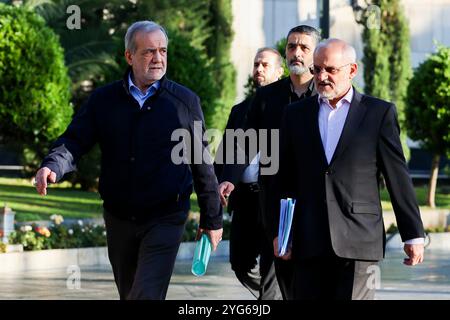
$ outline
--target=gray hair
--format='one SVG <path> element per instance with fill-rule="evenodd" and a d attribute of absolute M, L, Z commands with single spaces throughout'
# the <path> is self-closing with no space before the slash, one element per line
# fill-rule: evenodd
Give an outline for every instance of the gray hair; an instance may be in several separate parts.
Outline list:
<path fill-rule="evenodd" d="M 270 47 L 263 47 L 258 49 L 256 54 L 255 57 L 262 52 L 269 52 L 274 53 L 277 57 L 277 61 L 278 67 L 282 67 L 283 63 L 283 59 L 281 55 L 278 50 L 275 49 Z"/>
<path fill-rule="evenodd" d="M 144 32 L 148 33 L 153 32 L 158 30 L 162 31 L 166 38 L 168 43 L 169 42 L 167 33 L 165 29 L 160 25 L 152 21 L 146 21 L 139 21 L 132 24 L 128 29 L 125 36 L 125 49 L 130 51 L 131 53 L 135 53 L 136 49 L 135 37 L 138 32 Z"/>
<path fill-rule="evenodd" d="M 337 45 L 341 46 L 342 52 L 342 56 L 348 58 L 350 63 L 357 63 L 357 57 L 355 48 L 353 46 L 342 40 L 334 38 L 330 38 L 319 43 L 315 49 L 314 54 L 316 54 L 321 48 L 325 48 L 331 46 Z"/>

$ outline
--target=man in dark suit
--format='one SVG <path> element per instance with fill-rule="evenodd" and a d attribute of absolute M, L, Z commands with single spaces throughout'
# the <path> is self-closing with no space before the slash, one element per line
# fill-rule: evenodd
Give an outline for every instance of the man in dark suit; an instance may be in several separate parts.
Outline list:
<path fill-rule="evenodd" d="M 330 39 L 318 45 L 315 51 L 312 70 L 318 95 L 293 104 L 286 109 L 280 133 L 280 198 L 290 197 L 297 199 L 292 232 L 292 248 L 282 259 L 293 259 L 295 266 L 294 299 L 373 299 L 376 285 L 371 280 L 378 261 L 384 257 L 385 237 L 379 191 L 380 173 L 384 176 L 391 198 L 407 258 L 404 263 L 410 266 L 422 262 L 424 250 L 424 231 L 412 183 L 408 173 L 399 137 L 399 129 L 395 107 L 392 103 L 361 94 L 353 88 L 351 83 L 357 72 L 356 51 L 342 40 Z"/>
<path fill-rule="evenodd" d="M 99 143 L 102 152 L 99 191 L 103 201 L 109 257 L 121 299 L 165 299 L 188 212 L 193 183 L 197 192 L 201 212 L 199 233 L 205 233 L 210 237 L 214 251 L 222 236 L 222 213 L 217 188 L 217 182 L 212 165 L 202 161 L 190 165 L 186 163 L 177 164 L 172 157 L 172 151 L 177 144 L 172 138 L 172 133 L 177 129 L 189 130 L 191 138 L 203 141 L 193 133 L 194 121 L 204 124 L 199 98 L 191 90 L 166 78 L 168 37 L 163 27 L 151 21 L 139 21 L 130 26 L 125 37 L 125 57 L 130 66 L 122 80 L 114 82 L 94 91 L 87 102 L 74 118 L 62 136 L 58 138 L 36 175 L 36 187 L 39 194 L 46 195 L 48 182 L 56 183 L 67 173 L 75 170 L 80 157 L 91 149 L 94 144 Z M 202 155 L 207 145 L 200 143 Z"/>
<path fill-rule="evenodd" d="M 320 40 L 320 34 L 315 28 L 304 25 L 300 25 L 291 29 L 287 34 L 286 55 L 286 62 L 289 69 L 289 76 L 257 90 L 248 115 L 248 129 L 275 131 L 279 130 L 284 107 L 291 103 L 309 97 L 315 92 L 314 85 L 309 69 L 312 64 L 313 51 Z M 274 182 L 275 175 L 266 168 L 271 164 L 267 162 L 263 155 L 267 155 L 268 150 L 271 150 L 271 139 L 267 140 L 267 150 L 261 150 L 260 173 L 259 178 L 261 210 L 261 219 L 267 242 L 271 245 L 274 237 L 274 214 L 270 209 L 270 199 L 275 195 Z M 245 166 L 237 165 L 225 165 L 219 190 L 222 202 L 226 201 L 224 197 L 232 192 Z M 277 279 L 284 299 L 288 299 L 290 295 L 290 287 L 292 283 L 293 266 L 291 262 L 276 259 L 275 264 Z M 276 153 L 271 157 L 277 157 Z"/>
<path fill-rule="evenodd" d="M 257 158 L 252 164 L 246 167 L 234 191 L 230 196 L 227 209 L 232 216 L 230 235 L 230 264 L 240 282 L 259 300 L 281 300 L 281 293 L 276 279 L 273 261 L 273 253 L 272 246 L 263 240 L 263 231 L 260 223 L 259 212 L 259 202 L 258 169 Z M 278 80 L 283 75 L 282 57 L 278 51 L 272 48 L 259 48 L 254 59 L 252 79 L 256 88 L 262 87 Z M 248 97 L 242 102 L 234 106 L 231 111 L 226 128 L 234 130 L 245 129 L 248 111 L 250 106 L 252 97 Z M 215 163 L 216 173 L 220 180 L 222 165 L 219 163 Z M 224 151 L 227 144 L 227 135 L 225 134 L 222 142 L 220 151 Z M 221 164 L 226 157 L 226 152 L 218 152 L 218 155 L 222 155 Z M 259 255 L 259 267 L 257 259 Z"/>

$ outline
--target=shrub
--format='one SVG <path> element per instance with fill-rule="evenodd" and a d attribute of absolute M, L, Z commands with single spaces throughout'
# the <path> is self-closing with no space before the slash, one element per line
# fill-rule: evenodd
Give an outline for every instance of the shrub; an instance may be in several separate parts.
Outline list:
<path fill-rule="evenodd" d="M 435 205 L 435 195 L 437 183 L 440 159 L 443 156 L 450 156 L 450 111 L 449 107 L 450 97 L 450 48 L 441 46 L 438 46 L 438 50 L 418 66 L 409 84 L 407 99 L 408 104 L 405 110 L 407 133 L 414 140 L 421 141 L 423 148 L 431 152 L 433 156 L 429 185 L 427 204 L 434 209 Z"/>
<path fill-rule="evenodd" d="M 70 120 L 72 113 L 70 102 L 70 82 L 64 62 L 64 55 L 57 36 L 45 24 L 44 20 L 32 11 L 19 7 L 0 4 L 0 136 L 6 144 L 16 145 L 18 150 L 27 151 L 26 164 L 34 171 L 38 163 L 36 159 L 42 158 L 50 141 L 54 140 L 64 129 Z"/>
<path fill-rule="evenodd" d="M 387 230 L 386 233 L 397 233 L 398 231 L 398 227 L 393 223 L 391 223 L 391 224 Z"/>

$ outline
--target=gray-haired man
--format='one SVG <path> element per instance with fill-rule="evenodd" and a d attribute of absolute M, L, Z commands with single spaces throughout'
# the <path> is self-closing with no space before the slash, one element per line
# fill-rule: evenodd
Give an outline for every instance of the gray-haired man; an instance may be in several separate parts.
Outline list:
<path fill-rule="evenodd" d="M 77 162 L 95 143 L 99 143 L 102 152 L 99 191 L 104 201 L 104 217 L 106 222 L 109 257 L 121 299 L 165 299 L 188 212 L 193 183 L 198 196 L 201 213 L 199 233 L 207 233 L 215 250 L 222 235 L 222 213 L 217 190 L 217 182 L 212 165 L 204 163 L 198 164 L 175 164 L 171 158 L 172 148 L 178 143 L 171 140 L 172 131 L 182 128 L 192 129 L 194 121 L 204 121 L 198 96 L 188 89 L 166 78 L 168 37 L 163 27 L 151 21 L 140 21 L 130 26 L 125 37 L 125 57 L 130 66 L 122 80 L 114 82 L 94 91 L 86 104 L 76 115 L 64 134 L 57 140 L 36 175 L 36 187 L 39 194 L 46 195 L 47 181 L 56 182 L 67 173 L 74 170 Z"/>

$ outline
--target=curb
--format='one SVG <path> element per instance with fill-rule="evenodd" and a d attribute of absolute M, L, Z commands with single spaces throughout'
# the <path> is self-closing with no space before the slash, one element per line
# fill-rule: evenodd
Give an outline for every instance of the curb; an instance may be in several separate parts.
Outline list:
<path fill-rule="evenodd" d="M 39 270 L 58 269 L 70 268 L 74 266 L 81 267 L 97 266 L 106 265 L 110 265 L 108 256 L 107 247 L 96 247 L 94 248 L 84 248 L 62 249 L 32 251 L 4 253 L 0 254 L 0 273 L 7 273 L 22 272 Z M 182 242 L 177 255 L 177 260 L 192 260 L 195 247 L 195 242 Z M 229 255 L 229 241 L 222 241 L 216 251 L 211 253 L 211 259 L 226 259 Z"/>

